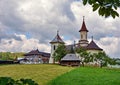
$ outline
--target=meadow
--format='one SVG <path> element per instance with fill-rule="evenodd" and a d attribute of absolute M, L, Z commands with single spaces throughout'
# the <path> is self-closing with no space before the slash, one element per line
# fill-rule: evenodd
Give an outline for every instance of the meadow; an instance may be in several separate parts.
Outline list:
<path fill-rule="evenodd" d="M 42 64 L 26 65 L 21 65 L 17 64 L 19 65 L 0 65 L 0 77 L 12 77 L 14 79 L 19 79 L 24 78 L 31 79 L 38 83 L 40 85 L 45 85 L 51 80 L 58 76 L 60 76 L 60 75 L 70 71 L 75 68 L 71 67 L 65 67 L 57 65 L 47 64 Z"/>
<path fill-rule="evenodd" d="M 0 77 L 12 77 L 14 79 L 20 79 L 22 78 L 27 79 L 31 79 L 38 83 L 40 85 L 120 85 L 120 69 L 103 68 L 91 67 L 67 67 L 58 65 L 46 64 L 42 64 L 26 65 L 17 64 L 15 65 L 0 65 Z"/>
<path fill-rule="evenodd" d="M 117 69 L 103 68 L 87 67 L 81 67 L 76 69 L 75 69 L 60 76 L 59 76 L 48 83 L 48 85 L 120 85 L 120 69 Z"/>

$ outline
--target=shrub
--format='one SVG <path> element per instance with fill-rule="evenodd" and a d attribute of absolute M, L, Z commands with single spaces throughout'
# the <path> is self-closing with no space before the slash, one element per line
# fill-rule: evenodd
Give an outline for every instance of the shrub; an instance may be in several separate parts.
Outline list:
<path fill-rule="evenodd" d="M 31 79 L 25 79 L 15 80 L 10 77 L 0 77 L 0 85 L 38 85 L 36 82 Z"/>

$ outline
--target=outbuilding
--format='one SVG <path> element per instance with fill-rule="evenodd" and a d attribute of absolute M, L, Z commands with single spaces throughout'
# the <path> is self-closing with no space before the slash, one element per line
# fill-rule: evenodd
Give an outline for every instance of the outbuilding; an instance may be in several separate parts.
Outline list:
<path fill-rule="evenodd" d="M 61 59 L 60 64 L 64 66 L 80 66 L 80 59 L 75 55 L 77 54 L 67 54 Z"/>
<path fill-rule="evenodd" d="M 41 52 L 37 49 L 38 50 L 33 50 L 23 55 L 25 56 L 21 61 L 20 59 L 20 63 L 31 64 L 45 63 L 49 63 L 50 53 Z"/>

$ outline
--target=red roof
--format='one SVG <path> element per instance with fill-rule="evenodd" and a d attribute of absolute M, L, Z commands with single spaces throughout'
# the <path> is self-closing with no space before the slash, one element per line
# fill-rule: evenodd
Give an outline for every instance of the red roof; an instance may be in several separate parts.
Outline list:
<path fill-rule="evenodd" d="M 104 50 L 102 49 L 99 47 L 98 46 L 93 40 L 92 40 L 88 46 L 87 47 L 88 50 Z"/>
<path fill-rule="evenodd" d="M 82 25 L 82 26 L 80 30 L 79 31 L 79 32 L 84 31 L 88 32 L 88 31 L 85 24 L 84 19 Z"/>

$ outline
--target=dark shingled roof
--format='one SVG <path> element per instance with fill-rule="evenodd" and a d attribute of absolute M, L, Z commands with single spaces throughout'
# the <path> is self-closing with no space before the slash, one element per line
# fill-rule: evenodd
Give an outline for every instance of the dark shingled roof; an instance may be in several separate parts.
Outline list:
<path fill-rule="evenodd" d="M 66 45 L 66 50 L 69 51 L 71 50 L 71 47 L 72 49 L 74 45 Z"/>
<path fill-rule="evenodd" d="M 93 40 L 92 40 L 88 46 L 87 47 L 88 50 L 104 50 L 102 49 L 99 47 L 98 46 Z"/>
<path fill-rule="evenodd" d="M 34 55 L 40 55 L 46 57 L 50 57 L 50 53 L 42 52 L 41 52 L 37 49 L 38 50 L 33 50 L 25 54 L 25 56 Z"/>
<path fill-rule="evenodd" d="M 80 61 L 80 59 L 75 55 L 77 54 L 66 54 L 66 56 L 65 56 L 60 60 L 63 61 Z"/>
<path fill-rule="evenodd" d="M 30 55 L 39 55 L 39 50 L 37 49 L 38 50 L 33 50 L 25 54 L 25 56 Z"/>
<path fill-rule="evenodd" d="M 64 42 L 61 38 L 57 32 L 57 35 L 55 37 L 50 43 L 63 43 L 64 45 Z"/>
<path fill-rule="evenodd" d="M 79 31 L 79 32 L 84 31 L 88 32 L 88 31 L 85 24 L 84 19 L 82 25 L 82 26 L 80 30 Z"/>

